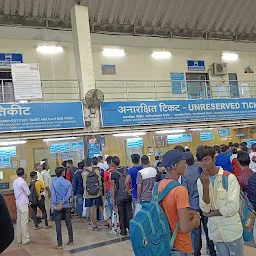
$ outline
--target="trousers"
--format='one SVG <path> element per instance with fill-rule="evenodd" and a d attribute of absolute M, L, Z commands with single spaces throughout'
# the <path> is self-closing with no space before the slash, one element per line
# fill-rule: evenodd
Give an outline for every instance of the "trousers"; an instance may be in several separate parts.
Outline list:
<path fill-rule="evenodd" d="M 49 220 L 51 215 L 51 199 L 48 194 L 48 191 L 45 191 L 45 207 L 47 215 L 47 219 Z"/>
<path fill-rule="evenodd" d="M 132 211 L 132 202 L 130 201 L 124 201 L 122 202 L 121 202 L 117 205 L 118 209 L 119 218 L 120 224 L 121 234 L 126 234 L 126 229 L 129 229 L 129 223 L 133 216 Z"/>
<path fill-rule="evenodd" d="M 29 210 L 28 205 L 23 205 L 21 206 L 17 206 L 17 239 L 18 243 L 20 243 L 24 244 L 30 241 L 28 227 L 28 220 Z"/>
<path fill-rule="evenodd" d="M 37 204 L 35 205 L 31 205 L 31 207 L 33 211 L 33 215 L 32 216 L 34 223 L 34 224 L 36 228 L 40 225 L 38 225 L 37 214 L 37 207 L 41 210 L 42 214 L 42 218 L 43 218 L 45 222 L 45 226 L 48 226 L 48 220 L 45 205 L 45 197 L 43 196 L 41 196 L 41 200 L 37 202 Z"/>
<path fill-rule="evenodd" d="M 60 211 L 54 211 L 54 218 L 56 227 L 57 239 L 58 246 L 62 246 L 63 244 L 62 238 L 61 223 L 62 217 L 64 217 L 66 225 L 68 232 L 69 239 L 68 241 L 69 243 L 73 243 L 73 232 L 71 220 L 71 209 L 69 208 L 64 208 Z"/>
<path fill-rule="evenodd" d="M 242 237 L 234 241 L 230 242 L 214 242 L 216 246 L 217 251 L 219 256 L 243 256 L 243 239 Z"/>

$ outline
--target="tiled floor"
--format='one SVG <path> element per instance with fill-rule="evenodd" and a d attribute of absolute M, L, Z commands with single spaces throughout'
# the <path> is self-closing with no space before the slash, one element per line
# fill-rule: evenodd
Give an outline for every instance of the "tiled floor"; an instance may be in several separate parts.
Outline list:
<path fill-rule="evenodd" d="M 122 241 L 120 236 L 111 233 L 102 226 L 99 232 L 94 232 L 88 228 L 88 222 L 82 222 L 79 220 L 75 219 L 73 220 L 74 238 L 75 245 L 70 247 L 70 246 L 65 245 L 63 250 L 55 250 L 56 241 L 55 228 L 54 224 L 52 222 L 53 228 L 49 230 L 42 229 L 37 231 L 33 230 L 32 222 L 30 224 L 30 235 L 32 240 L 36 241 L 36 245 L 27 245 L 29 246 L 18 245 L 16 241 L 1 255 L 6 256 L 68 256 L 66 255 L 80 256 L 84 255 L 89 256 L 129 256 L 133 255 L 130 240 Z M 253 248 L 245 246 L 244 255 L 247 256 L 256 256 L 256 248 Z M 63 224 L 63 242 L 67 242 L 67 233 L 64 221 Z M 204 251 L 202 255 L 203 256 L 207 255 Z"/>

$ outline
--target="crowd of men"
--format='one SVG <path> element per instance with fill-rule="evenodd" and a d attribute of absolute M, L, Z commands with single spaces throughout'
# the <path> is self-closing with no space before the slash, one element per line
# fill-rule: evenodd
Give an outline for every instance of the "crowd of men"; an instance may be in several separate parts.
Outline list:
<path fill-rule="evenodd" d="M 68 245 L 74 245 L 71 212 L 75 211 L 80 219 L 88 216 L 84 209 L 89 210 L 90 224 L 93 231 L 99 231 L 97 220 L 105 220 L 105 228 L 111 228 L 111 216 L 104 216 L 104 207 L 109 207 L 110 213 L 117 212 L 119 216 L 121 236 L 126 236 L 129 229 L 129 223 L 139 205 L 152 201 L 152 192 L 156 182 L 160 182 L 159 188 L 161 192 L 171 180 L 178 180 L 182 185 L 170 192 L 161 205 L 167 215 L 170 226 L 173 232 L 178 221 L 180 222 L 180 228 L 174 243 L 174 255 L 201 255 L 202 243 L 202 226 L 206 236 L 208 254 L 212 256 L 217 255 L 242 255 L 243 247 L 242 234 L 243 230 L 239 214 L 239 196 L 240 190 L 246 193 L 256 211 L 256 144 L 253 144 L 250 153 L 245 142 L 240 145 L 231 143 L 228 146 L 224 145 L 211 147 L 201 146 L 197 147 L 196 157 L 187 149 L 177 146 L 163 156 L 157 156 L 151 166 L 149 156 L 131 155 L 132 168 L 128 168 L 120 165 L 120 159 L 116 156 L 110 156 L 104 160 L 101 156 L 97 158 L 90 158 L 78 163 L 76 168 L 71 160 L 63 162 L 63 166 L 55 168 L 56 178 L 52 181 L 46 158 L 35 166 L 35 171 L 30 173 L 31 182 L 29 188 L 24 178 L 25 172 L 22 167 L 17 170 L 18 177 L 13 184 L 17 207 L 17 235 L 18 243 L 26 244 L 35 243 L 29 239 L 28 225 L 29 205 L 33 212 L 32 217 L 36 230 L 40 229 L 37 216 L 37 209 L 40 208 L 46 229 L 51 227 L 48 220 L 52 216 L 55 222 L 57 237 L 57 248 L 62 250 L 63 246 L 61 227 L 61 221 L 64 217 L 68 232 Z M 228 189 L 224 188 L 221 180 L 223 175 L 228 177 Z"/>

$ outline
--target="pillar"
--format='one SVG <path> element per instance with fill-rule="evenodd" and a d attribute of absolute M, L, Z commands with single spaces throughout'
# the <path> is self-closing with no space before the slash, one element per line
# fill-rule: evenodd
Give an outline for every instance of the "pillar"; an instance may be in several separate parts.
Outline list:
<path fill-rule="evenodd" d="M 84 99 L 85 94 L 91 89 L 95 89 L 95 80 L 94 75 L 92 54 L 91 43 L 90 30 L 89 21 L 88 8 L 85 6 L 74 5 L 71 10 L 71 18 L 73 38 L 75 58 L 77 77 L 80 82 L 80 90 L 81 100 Z"/>

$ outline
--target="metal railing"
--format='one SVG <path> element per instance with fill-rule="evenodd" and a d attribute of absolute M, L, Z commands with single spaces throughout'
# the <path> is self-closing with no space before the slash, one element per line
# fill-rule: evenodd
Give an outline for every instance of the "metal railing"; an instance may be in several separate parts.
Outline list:
<path fill-rule="evenodd" d="M 80 90 L 79 81 L 77 80 L 41 80 L 42 92 L 43 99 L 32 100 L 35 101 L 51 101 L 49 102 L 56 101 L 77 101 L 81 99 L 80 96 Z M 15 98 L 14 89 L 12 82 L 12 80 L 8 79 L 4 79 L 0 80 L 0 103 L 2 103 L 15 102 Z"/>
<path fill-rule="evenodd" d="M 217 98 L 245 98 L 256 97 L 256 81 L 212 81 L 208 80 L 202 81 L 195 80 L 187 81 L 115 81 L 98 80 L 96 83 L 96 88 L 100 89 L 104 94 L 106 101 L 125 101 L 148 100 L 157 100 L 180 99 L 194 99 Z"/>

